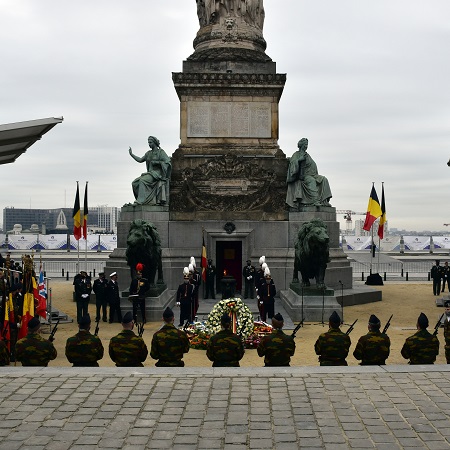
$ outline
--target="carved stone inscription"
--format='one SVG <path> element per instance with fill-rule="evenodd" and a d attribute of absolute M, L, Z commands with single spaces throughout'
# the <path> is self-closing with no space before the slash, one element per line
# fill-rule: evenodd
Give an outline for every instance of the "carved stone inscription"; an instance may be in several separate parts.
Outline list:
<path fill-rule="evenodd" d="M 212 102 L 208 103 L 200 102 L 190 102 L 188 105 L 188 137 L 238 137 L 261 138 L 271 138 L 271 102 Z"/>

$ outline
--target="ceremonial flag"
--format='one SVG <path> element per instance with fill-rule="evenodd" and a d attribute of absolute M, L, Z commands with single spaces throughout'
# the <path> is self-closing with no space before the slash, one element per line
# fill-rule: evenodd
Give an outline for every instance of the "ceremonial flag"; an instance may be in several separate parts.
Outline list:
<path fill-rule="evenodd" d="M 381 210 L 382 214 L 381 214 L 379 222 L 378 235 L 380 239 L 383 239 L 384 235 L 384 225 L 386 221 L 386 209 L 385 205 L 384 186 L 384 182 L 382 185 L 382 191 Z"/>
<path fill-rule="evenodd" d="M 87 229 L 88 209 L 88 184 L 86 181 L 84 200 L 83 220 L 83 231 L 84 239 L 87 240 Z"/>
<path fill-rule="evenodd" d="M 80 207 L 79 194 L 79 190 L 78 181 L 77 183 L 77 188 L 75 201 L 73 211 L 73 219 L 74 223 L 73 232 L 75 239 L 78 240 L 80 239 L 82 234 L 81 225 L 80 214 L 81 216 Z"/>
<path fill-rule="evenodd" d="M 36 281 L 34 277 L 32 277 L 32 292 L 24 292 L 23 299 L 23 310 L 22 317 L 21 326 L 18 333 L 18 338 L 20 339 L 26 336 L 28 332 L 28 324 L 30 320 L 34 317 L 34 291 L 37 290 L 37 286 Z"/>
<path fill-rule="evenodd" d="M 203 235 L 202 246 L 201 264 L 202 270 L 202 277 L 203 281 L 206 281 L 206 277 L 207 259 L 206 247 L 205 244 L 204 237 Z"/>
<path fill-rule="evenodd" d="M 37 290 L 37 296 L 35 293 L 35 298 L 39 301 L 36 309 L 36 313 L 45 319 L 47 319 L 47 306 L 46 302 L 47 298 L 47 291 L 45 281 L 44 273 L 42 263 L 40 267 L 39 280 Z"/>
<path fill-rule="evenodd" d="M 10 323 L 14 321 L 14 309 L 13 305 L 12 294 L 10 293 L 5 303 L 5 310 L 3 328 L 2 334 L 2 338 L 6 343 L 8 349 L 10 352 Z"/>
<path fill-rule="evenodd" d="M 370 196 L 366 216 L 365 221 L 363 229 L 369 232 L 375 220 L 382 215 L 380 204 L 378 198 L 374 185 L 373 184 Z"/>

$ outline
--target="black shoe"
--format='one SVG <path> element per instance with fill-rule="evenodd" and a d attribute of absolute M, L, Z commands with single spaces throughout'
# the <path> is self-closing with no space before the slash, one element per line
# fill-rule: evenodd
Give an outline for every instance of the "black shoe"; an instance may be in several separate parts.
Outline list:
<path fill-rule="evenodd" d="M 111 320 L 109 320 L 109 324 L 112 324 L 114 322 Z"/>
<path fill-rule="evenodd" d="M 99 322 L 100 320 L 99 316 L 98 318 L 97 316 L 95 319 L 95 322 Z"/>
<path fill-rule="evenodd" d="M 103 322 L 107 322 L 109 321 L 105 318 L 103 318 Z"/>
<path fill-rule="evenodd" d="M 185 324 L 181 323 L 177 326 L 180 327 L 181 327 Z"/>

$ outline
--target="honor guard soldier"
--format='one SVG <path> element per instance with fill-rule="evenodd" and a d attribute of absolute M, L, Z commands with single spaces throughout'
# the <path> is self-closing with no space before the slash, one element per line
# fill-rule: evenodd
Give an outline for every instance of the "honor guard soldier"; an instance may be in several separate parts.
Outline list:
<path fill-rule="evenodd" d="M 341 320 L 338 314 L 334 310 L 329 319 L 329 330 L 326 332 L 320 335 L 315 344 L 315 352 L 319 357 L 320 366 L 347 366 L 346 358 L 348 354 L 351 343 L 350 337 L 340 330 Z"/>
<path fill-rule="evenodd" d="M 119 286 L 117 280 L 117 274 L 118 273 L 114 272 L 110 274 L 110 280 L 107 286 L 107 296 L 108 302 L 110 306 L 110 311 L 109 324 L 114 322 L 115 315 L 117 315 L 117 319 L 120 324 L 122 321 L 122 315 L 120 303 L 120 297 Z"/>
<path fill-rule="evenodd" d="M 206 354 L 209 360 L 213 362 L 213 367 L 238 367 L 240 366 L 239 362 L 244 355 L 244 346 L 241 338 L 239 337 L 230 330 L 231 322 L 231 318 L 227 313 L 221 316 L 221 322 L 222 330 L 212 336 L 208 341 Z"/>
<path fill-rule="evenodd" d="M 450 364 L 450 301 L 446 301 L 445 304 L 444 328 L 445 350 L 445 355 L 447 364 Z"/>
<path fill-rule="evenodd" d="M 168 306 L 163 313 L 164 324 L 161 329 L 154 333 L 151 344 L 151 350 L 150 355 L 153 359 L 158 360 L 155 365 L 158 367 L 184 367 L 183 355 L 188 352 L 190 347 L 188 338 L 185 332 L 176 328 L 174 325 L 174 313 Z"/>
<path fill-rule="evenodd" d="M 436 259 L 436 262 L 434 266 L 432 266 L 431 271 L 431 277 L 433 280 L 433 293 L 436 297 L 436 295 L 440 295 L 441 285 L 442 273 L 443 273 L 442 269 L 444 269 L 440 265 L 440 261 Z"/>
<path fill-rule="evenodd" d="M 111 338 L 109 345 L 109 353 L 111 360 L 115 363 L 117 367 L 143 367 L 143 363 L 147 357 L 148 353 L 147 347 L 142 337 L 137 336 L 133 331 L 134 325 L 133 317 L 131 312 L 128 312 L 123 316 L 122 323 L 123 330 L 117 335 Z"/>
<path fill-rule="evenodd" d="M 84 315 L 80 321 L 79 326 L 79 332 L 72 337 L 69 337 L 66 342 L 65 354 L 69 362 L 73 364 L 73 367 L 99 367 L 98 361 L 102 359 L 104 354 L 104 349 L 99 337 L 90 333 L 91 320 L 89 315 Z"/>
<path fill-rule="evenodd" d="M 385 365 L 385 362 L 390 353 L 390 338 L 385 334 L 380 332 L 381 322 L 374 314 L 369 317 L 368 328 L 369 332 L 365 335 L 360 337 L 353 353 L 353 355 L 356 359 L 361 361 L 361 365 Z"/>
<path fill-rule="evenodd" d="M 145 296 L 148 291 L 150 287 L 149 281 L 145 278 L 143 278 L 142 273 L 144 266 L 139 262 L 136 267 L 136 278 L 131 281 L 129 292 L 129 297 L 132 301 L 133 311 L 133 317 L 136 323 L 137 321 L 137 311 L 138 305 L 141 311 L 142 321 L 145 325 L 146 321 L 146 315 Z"/>
<path fill-rule="evenodd" d="M 208 259 L 208 264 L 206 268 L 206 286 L 205 299 L 209 298 L 210 294 L 212 299 L 215 299 L 215 290 L 216 272 L 216 268 L 212 263 L 212 259 Z"/>
<path fill-rule="evenodd" d="M 243 270 L 244 286 L 244 299 L 247 299 L 249 296 L 252 300 L 254 298 L 255 274 L 255 267 L 251 265 L 251 260 L 247 260 L 246 265 Z"/>
<path fill-rule="evenodd" d="M 401 350 L 401 355 L 406 359 L 410 359 L 409 364 L 413 365 L 420 364 L 434 364 L 436 358 L 439 353 L 439 341 L 437 337 L 427 331 L 429 323 L 427 316 L 423 313 L 421 313 L 418 318 L 417 323 L 417 331 L 414 335 L 407 338 Z"/>
<path fill-rule="evenodd" d="M 189 270 L 186 266 L 183 271 L 184 282 L 179 285 L 177 292 L 176 300 L 176 304 L 180 307 L 180 316 L 179 327 L 183 326 L 185 321 L 191 322 L 193 319 L 194 295 L 194 286 L 190 282 L 189 274 Z"/>
<path fill-rule="evenodd" d="M 444 264 L 444 267 L 442 267 L 442 288 L 441 292 L 444 292 L 445 290 L 445 285 L 447 284 L 448 291 L 450 292 L 450 266 L 449 268 L 448 263 L 447 260 Z"/>
<path fill-rule="evenodd" d="M 79 324 L 82 317 L 88 314 L 88 307 L 90 299 L 90 295 L 92 290 L 92 286 L 90 278 L 85 271 L 81 271 L 80 276 L 75 278 L 74 282 L 75 288 L 76 301 L 77 309 L 77 323 Z"/>
<path fill-rule="evenodd" d="M 39 319 L 33 317 L 28 323 L 28 335 L 17 341 L 15 349 L 16 351 L 16 360 L 22 363 L 23 366 L 48 366 L 49 360 L 54 360 L 57 356 L 57 352 L 52 342 L 46 340 L 39 334 L 40 326 Z"/>
<path fill-rule="evenodd" d="M 290 358 L 294 355 L 296 346 L 293 337 L 285 334 L 282 330 L 284 323 L 283 316 L 278 312 L 272 319 L 272 324 L 273 330 L 271 334 L 263 338 L 257 348 L 257 352 L 260 357 L 264 357 L 265 367 L 274 366 L 290 366 Z"/>
<path fill-rule="evenodd" d="M 259 287 L 261 282 L 264 278 L 264 268 L 262 267 L 265 262 L 265 256 L 261 256 L 259 260 L 259 265 L 260 265 L 259 269 L 255 272 L 254 279 L 254 284 L 256 293 L 258 296 Z"/>
<path fill-rule="evenodd" d="M 107 295 L 107 287 L 108 283 L 105 277 L 104 271 L 99 273 L 99 278 L 94 281 L 93 286 L 93 290 L 95 294 L 96 298 L 96 317 L 95 322 L 100 322 L 100 315 L 101 315 L 103 322 L 107 322 L 107 306 L 108 302 Z"/>
<path fill-rule="evenodd" d="M 194 291 L 193 295 L 194 299 L 193 311 L 192 320 L 193 320 L 197 312 L 199 305 L 199 293 L 201 282 L 201 276 L 199 272 L 197 271 L 195 263 L 195 259 L 196 258 L 192 257 L 190 259 L 189 270 L 191 274 L 191 283 L 192 283 L 194 287 Z"/>
<path fill-rule="evenodd" d="M 264 276 L 264 280 L 261 282 L 259 290 L 259 302 L 261 306 L 262 311 L 261 317 L 264 322 L 266 321 L 266 315 L 270 320 L 274 315 L 274 306 L 275 302 L 276 288 L 271 276 L 270 271 L 268 267 L 266 267 Z"/>

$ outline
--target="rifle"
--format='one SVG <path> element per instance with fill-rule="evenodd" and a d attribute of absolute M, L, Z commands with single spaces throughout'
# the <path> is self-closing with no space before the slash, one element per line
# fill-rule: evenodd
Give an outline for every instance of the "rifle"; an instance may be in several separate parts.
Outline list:
<path fill-rule="evenodd" d="M 442 313 L 442 314 L 436 324 L 434 330 L 433 336 L 437 336 L 438 331 L 441 324 L 441 321 L 445 313 Z"/>
<path fill-rule="evenodd" d="M 304 320 L 303 318 L 302 321 L 298 323 L 298 324 L 294 329 L 291 335 L 292 338 L 295 338 L 296 336 L 297 331 L 303 326 Z"/>
<path fill-rule="evenodd" d="M 389 328 L 391 320 L 393 316 L 392 314 L 389 319 L 385 325 L 384 330 L 383 328 L 382 334 L 385 334 Z"/>
<path fill-rule="evenodd" d="M 144 323 L 138 323 L 137 326 L 138 336 L 141 337 L 142 337 L 144 330 Z"/>
<path fill-rule="evenodd" d="M 51 342 L 53 342 L 56 331 L 60 321 L 60 319 L 59 317 L 48 339 Z"/>
<path fill-rule="evenodd" d="M 95 336 L 97 336 L 99 331 L 99 325 L 100 319 L 96 321 L 96 327 L 94 333 Z"/>
<path fill-rule="evenodd" d="M 357 318 L 350 326 L 346 333 L 344 334 L 348 335 L 353 331 L 354 327 L 354 326 L 358 320 Z"/>

